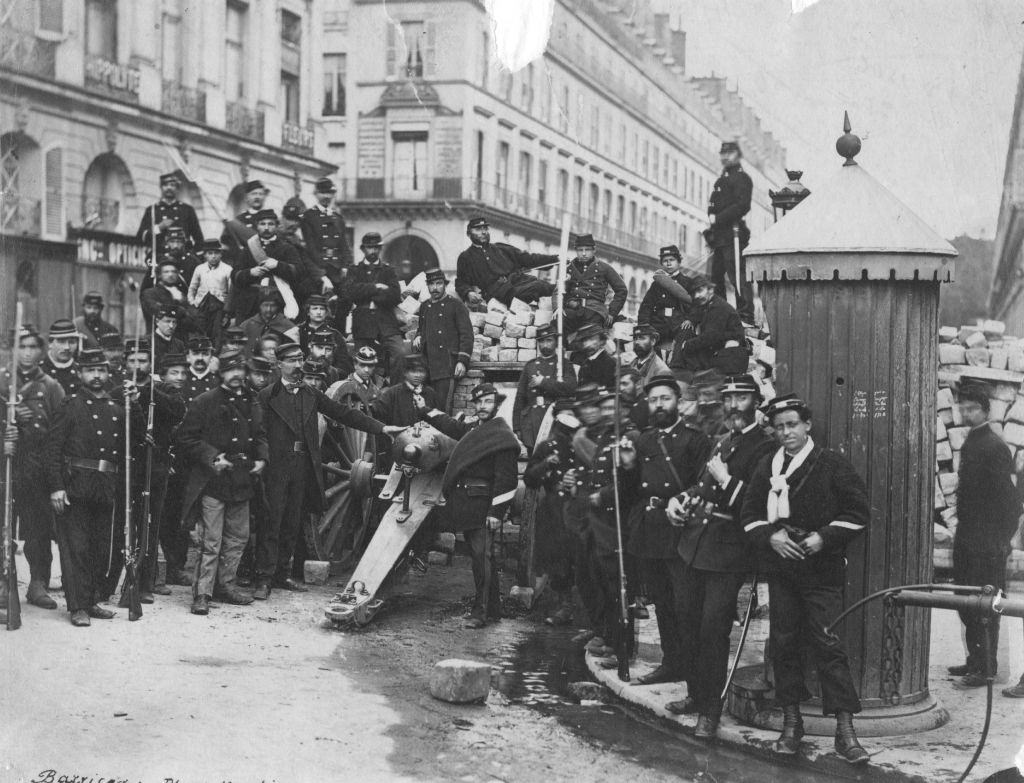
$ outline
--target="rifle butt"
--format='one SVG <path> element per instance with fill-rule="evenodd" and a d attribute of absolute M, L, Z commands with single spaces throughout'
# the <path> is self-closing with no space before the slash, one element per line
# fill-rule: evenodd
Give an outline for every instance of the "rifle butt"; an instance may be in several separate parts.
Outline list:
<path fill-rule="evenodd" d="M 7 564 L 7 573 L 6 630 L 11 631 L 19 629 L 22 625 L 21 618 L 21 609 L 16 572 L 13 546 L 9 546 L 10 555 Z"/>

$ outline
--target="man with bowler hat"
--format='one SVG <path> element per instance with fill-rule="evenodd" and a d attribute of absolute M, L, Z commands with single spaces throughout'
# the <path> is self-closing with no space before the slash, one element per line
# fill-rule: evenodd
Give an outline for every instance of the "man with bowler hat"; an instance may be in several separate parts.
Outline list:
<path fill-rule="evenodd" d="M 468 221 L 467 233 L 472 244 L 458 256 L 455 285 L 456 293 L 472 309 L 485 309 L 488 300 L 493 297 L 507 306 L 516 298 L 527 303 L 535 302 L 541 297 L 554 294 L 555 286 L 523 271 L 546 264 L 558 264 L 558 256 L 527 253 L 507 244 L 490 242 L 490 227 L 485 217 L 475 216 Z"/>

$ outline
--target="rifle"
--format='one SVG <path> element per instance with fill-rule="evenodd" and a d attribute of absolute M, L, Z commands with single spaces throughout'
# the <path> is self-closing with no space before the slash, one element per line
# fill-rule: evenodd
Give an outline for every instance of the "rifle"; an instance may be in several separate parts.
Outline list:
<path fill-rule="evenodd" d="M 14 525 L 13 496 L 13 456 L 5 456 L 4 461 L 4 480 L 5 484 L 3 530 L 3 561 L 6 572 L 6 630 L 11 631 L 21 628 L 21 611 L 13 543 Z M 15 327 L 10 370 L 6 423 L 13 426 L 16 422 L 16 410 L 19 400 L 17 389 L 17 350 L 19 345 L 23 319 L 23 305 L 19 300 L 16 304 Z"/>
<path fill-rule="evenodd" d="M 136 545 L 134 525 L 132 523 L 132 487 L 131 474 L 132 452 L 131 423 L 131 403 L 126 393 L 124 399 L 125 427 L 125 524 L 124 559 L 125 575 L 119 605 L 128 607 L 130 621 L 135 621 L 143 617 L 138 573 L 138 550 Z M 141 309 L 136 314 L 135 339 L 137 348 L 141 324 Z M 133 385 L 137 378 L 137 369 L 133 369 Z"/>
<path fill-rule="evenodd" d="M 557 308 L 556 312 L 558 333 L 562 337 L 564 328 L 564 298 L 567 270 L 567 261 L 570 232 L 570 220 L 567 213 L 563 217 L 561 230 L 559 256 L 557 272 L 556 291 L 557 298 L 555 304 Z M 559 358 L 556 363 L 557 382 L 561 383 L 564 379 L 563 361 Z"/>
<path fill-rule="evenodd" d="M 151 520 L 151 492 L 153 461 L 154 412 L 155 408 L 155 356 L 151 346 L 149 397 L 146 432 L 146 455 L 145 482 L 142 496 L 143 504 L 141 542 L 140 551 L 142 559 L 148 557 Z M 155 316 L 151 321 L 151 334 L 155 336 Z"/>
<path fill-rule="evenodd" d="M 615 403 L 613 429 L 614 437 L 612 459 L 612 479 L 616 528 L 619 581 L 619 627 L 617 656 L 619 680 L 625 682 L 630 681 L 629 660 L 631 636 L 630 619 L 628 604 L 626 579 L 624 565 L 624 551 L 618 469 L 620 454 L 620 440 L 621 436 L 620 421 L 620 397 L 618 393 L 621 377 L 621 352 L 618 340 L 616 338 L 615 367 Z"/>

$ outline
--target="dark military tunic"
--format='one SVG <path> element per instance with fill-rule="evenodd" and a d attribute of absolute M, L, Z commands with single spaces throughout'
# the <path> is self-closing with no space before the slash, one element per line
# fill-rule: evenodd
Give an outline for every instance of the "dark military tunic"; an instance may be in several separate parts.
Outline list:
<path fill-rule="evenodd" d="M 214 388 L 219 385 L 219 374 L 211 369 L 208 368 L 206 372 L 202 375 L 196 375 L 191 368 L 187 372 L 184 385 L 181 393 L 186 403 L 190 403 L 194 400 L 201 394 Z"/>
<path fill-rule="evenodd" d="M 637 320 L 638 324 L 648 324 L 657 330 L 662 340 L 674 339 L 683 322 L 687 321 L 694 306 L 692 300 L 688 301 L 679 294 L 673 291 L 674 286 L 659 284 L 659 277 L 665 282 L 672 282 L 682 288 L 684 293 L 690 294 L 691 280 L 681 271 L 669 277 L 664 271 L 660 270 L 655 273 L 655 278 L 645 294 L 638 309 Z"/>
<path fill-rule="evenodd" d="M 405 381 L 384 388 L 376 399 L 371 402 L 370 413 L 373 417 L 389 425 L 402 426 L 409 426 L 422 419 L 422 415 L 416 407 L 413 398 L 414 392 Z M 437 396 L 433 389 L 428 386 L 422 386 L 421 393 L 428 410 L 439 408 Z"/>
<path fill-rule="evenodd" d="M 302 265 L 298 249 L 291 243 L 284 240 L 277 235 L 268 240 L 259 240 L 261 247 L 268 258 L 275 259 L 278 263 L 276 267 L 270 274 L 259 277 L 252 274 L 252 270 L 259 265 L 247 244 L 239 251 L 239 257 L 232 275 L 232 286 L 229 304 L 226 309 L 239 323 L 258 313 L 261 289 L 270 288 L 261 284 L 270 277 L 279 278 L 287 283 L 294 289 L 298 281 Z"/>
<path fill-rule="evenodd" d="M 152 241 L 153 211 L 155 210 L 156 216 L 155 222 L 159 224 L 166 219 L 173 221 L 173 225 L 183 230 L 187 247 L 198 248 L 203 244 L 204 239 L 202 231 L 195 209 L 190 205 L 177 200 L 171 202 L 161 201 L 145 210 L 137 234 L 137 239 L 149 248 Z M 157 246 L 158 254 L 164 252 L 163 242 L 166 232 L 162 231 L 157 235 Z"/>
<path fill-rule="evenodd" d="M 445 293 L 439 301 L 428 300 L 420 305 L 417 335 L 422 342 L 421 351 L 427 361 L 429 379 L 433 382 L 452 377 L 456 363 L 461 362 L 468 370 L 472 357 L 474 334 L 468 310 L 463 302 Z"/>
<path fill-rule="evenodd" d="M 465 301 L 471 287 L 477 287 L 484 299 L 496 298 L 508 307 L 514 297 L 527 302 L 534 302 L 541 296 L 549 296 L 554 292 L 554 286 L 525 273 L 525 269 L 558 262 L 557 256 L 527 253 L 504 243 L 492 243 L 487 245 L 471 245 L 458 256 L 455 286 L 458 296 Z"/>
<path fill-rule="evenodd" d="M 513 409 L 513 428 L 528 449 L 534 448 L 537 434 L 549 406 L 559 399 L 571 397 L 577 388 L 576 374 L 571 362 L 562 357 L 563 379 L 560 383 L 557 379 L 557 369 L 558 353 L 549 357 L 538 356 L 525 364 L 518 383 Z M 530 387 L 529 381 L 536 374 L 542 375 L 544 379 L 537 387 Z"/>
<path fill-rule="evenodd" d="M 740 247 L 745 247 L 749 239 L 750 233 L 743 220 L 751 206 L 753 183 L 749 176 L 738 163 L 724 169 L 722 174 L 715 182 L 709 201 L 708 214 L 715 216 L 715 223 L 707 230 L 707 241 L 712 248 L 733 244 L 733 225 L 740 225 Z"/>
<path fill-rule="evenodd" d="M 186 354 L 185 342 L 172 335 L 170 338 L 164 337 L 158 330 L 152 335 L 153 361 L 154 366 L 159 366 L 163 357 L 167 354 Z"/>
<path fill-rule="evenodd" d="M 88 349 L 101 348 L 100 339 L 105 336 L 114 335 L 120 336 L 120 331 L 112 324 L 100 318 L 92 322 L 88 321 L 83 314 L 74 318 L 73 322 L 78 332 L 82 337 L 82 347 Z"/>
<path fill-rule="evenodd" d="M 616 380 L 616 360 L 609 354 L 605 348 L 601 348 L 598 352 L 589 357 L 581 352 L 575 352 L 571 358 L 572 362 L 579 366 L 578 381 L 581 386 L 590 383 L 596 383 L 600 388 L 614 389 Z"/>
<path fill-rule="evenodd" d="M 308 358 L 311 337 L 315 331 L 328 331 L 332 333 L 335 348 L 332 360 L 332 366 L 337 369 L 342 376 L 346 376 L 354 370 L 353 360 L 348 351 L 347 342 L 342 333 L 325 322 L 319 325 L 315 325 L 303 320 L 296 325 L 298 329 L 299 343 L 304 353 Z"/>
<path fill-rule="evenodd" d="M 611 265 L 599 259 L 593 259 L 587 262 L 580 258 L 575 258 L 567 266 L 567 272 L 565 296 L 567 301 L 578 300 L 579 307 L 610 319 L 618 315 L 624 306 L 629 291 L 621 277 Z M 608 290 L 611 289 L 612 297 L 608 300 Z"/>
<path fill-rule="evenodd" d="M 307 249 L 316 264 L 331 281 L 336 289 L 341 286 L 344 270 L 353 264 L 352 252 L 349 246 L 346 224 L 341 214 L 335 209 L 326 210 L 317 204 L 305 211 L 300 219 L 302 235 Z"/>
<path fill-rule="evenodd" d="M 735 308 L 716 294 L 708 303 L 695 311 L 695 316 L 698 320 L 696 326 L 696 335 L 683 340 L 681 349 L 677 350 L 671 360 L 671 367 L 694 371 L 713 369 L 730 374 L 745 372 L 747 364 L 746 336 L 740 316 Z M 739 343 L 736 348 L 725 348 L 728 341 Z"/>
<path fill-rule="evenodd" d="M 364 383 L 354 372 L 347 378 L 332 388 L 328 387 L 327 393 L 330 398 L 351 407 L 356 407 L 365 413 L 370 413 L 372 404 L 381 395 L 381 388 L 372 377 Z"/>
<path fill-rule="evenodd" d="M 40 365 L 43 372 L 58 382 L 64 390 L 65 396 L 69 396 L 75 393 L 78 389 L 80 384 L 77 365 L 73 360 L 67 364 L 59 367 L 47 353 L 42 359 Z"/>
<path fill-rule="evenodd" d="M 344 297 L 354 305 L 352 313 L 352 336 L 360 345 L 402 336 L 402 329 L 394 310 L 401 300 L 401 291 L 397 276 L 393 268 L 381 261 L 371 265 L 364 260 L 350 268 L 344 286 Z M 377 284 L 387 285 L 387 290 L 376 288 Z"/>
<path fill-rule="evenodd" d="M 564 499 L 559 489 L 561 478 L 573 463 L 572 431 L 557 420 L 553 425 L 549 437 L 537 443 L 523 473 L 523 480 L 526 487 L 540 491 L 541 495 L 536 507 L 535 558 L 539 572 L 551 574 L 551 588 L 557 592 L 567 592 L 573 587 L 573 563 L 575 548 L 575 538 L 566 525 L 563 513 Z M 554 464 L 548 461 L 552 456 L 558 460 Z"/>

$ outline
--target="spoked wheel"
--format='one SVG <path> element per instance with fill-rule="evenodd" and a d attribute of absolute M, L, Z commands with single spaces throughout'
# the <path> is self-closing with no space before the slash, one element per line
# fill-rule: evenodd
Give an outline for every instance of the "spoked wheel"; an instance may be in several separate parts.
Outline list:
<path fill-rule="evenodd" d="M 366 433 L 345 427 L 342 431 L 326 429 L 323 441 L 323 460 L 324 481 L 327 509 L 318 515 L 311 515 L 306 524 L 307 546 L 318 560 L 340 562 L 343 567 L 361 552 L 378 514 L 374 481 L 376 470 L 375 438 Z"/>

